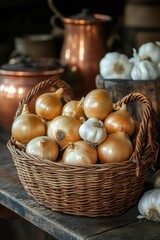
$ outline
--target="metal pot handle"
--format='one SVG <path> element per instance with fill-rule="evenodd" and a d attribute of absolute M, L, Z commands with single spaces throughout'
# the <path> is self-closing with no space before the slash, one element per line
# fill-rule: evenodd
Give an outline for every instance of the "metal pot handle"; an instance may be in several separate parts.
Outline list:
<path fill-rule="evenodd" d="M 48 0 L 48 5 L 51 10 L 55 15 L 56 16 L 54 17 L 63 18 L 63 16 L 55 6 L 53 2 L 55 1 L 53 0 Z"/>
<path fill-rule="evenodd" d="M 51 10 L 51 11 L 55 14 L 51 17 L 50 22 L 53 28 L 56 27 L 58 27 L 62 29 L 64 28 L 62 19 L 64 18 L 64 17 L 55 6 L 54 4 L 54 0 L 48 0 L 48 5 Z"/>

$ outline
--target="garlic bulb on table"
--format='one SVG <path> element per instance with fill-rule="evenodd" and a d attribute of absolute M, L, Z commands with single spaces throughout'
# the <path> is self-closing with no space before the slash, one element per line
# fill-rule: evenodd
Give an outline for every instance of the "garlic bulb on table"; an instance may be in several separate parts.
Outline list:
<path fill-rule="evenodd" d="M 141 198 L 138 204 L 138 209 L 141 215 L 137 217 L 140 218 L 138 219 L 145 218 L 152 221 L 160 222 L 160 189 L 153 189 L 144 193 L 144 194 Z"/>
<path fill-rule="evenodd" d="M 103 78 L 110 79 L 131 79 L 131 75 L 130 75 L 132 67 L 132 63 L 130 63 L 128 57 L 124 54 L 123 54 L 116 52 L 109 52 L 101 59 L 99 64 L 100 72 L 100 73 Z"/>
<path fill-rule="evenodd" d="M 97 145 L 103 142 L 107 136 L 107 133 L 102 121 L 97 120 L 99 119 L 94 118 L 90 118 L 84 122 L 80 127 L 79 129 L 79 133 L 82 139 L 92 145 Z"/>
<path fill-rule="evenodd" d="M 137 61 L 134 65 L 131 71 L 131 76 L 132 80 L 153 80 L 158 79 L 160 75 L 160 71 L 157 64 L 154 63 L 147 60 L 142 60 L 144 61 Z"/>

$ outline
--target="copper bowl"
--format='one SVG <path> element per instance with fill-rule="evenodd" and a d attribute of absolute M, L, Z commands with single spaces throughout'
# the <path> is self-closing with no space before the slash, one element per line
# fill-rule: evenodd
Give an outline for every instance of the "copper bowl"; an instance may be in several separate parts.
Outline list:
<path fill-rule="evenodd" d="M 66 66 L 63 63 L 56 59 L 43 59 L 25 64 L 21 63 L 15 64 L 5 64 L 1 66 L 0 71 L 0 100 L 1 104 L 0 109 L 0 127 L 5 129 L 10 130 L 15 114 L 17 108 L 20 100 L 26 96 L 27 92 L 35 86 L 38 82 L 49 79 L 49 78 L 54 76 L 57 77 L 61 77 L 65 74 L 65 70 Z M 34 113 L 34 98 L 29 107 Z"/>

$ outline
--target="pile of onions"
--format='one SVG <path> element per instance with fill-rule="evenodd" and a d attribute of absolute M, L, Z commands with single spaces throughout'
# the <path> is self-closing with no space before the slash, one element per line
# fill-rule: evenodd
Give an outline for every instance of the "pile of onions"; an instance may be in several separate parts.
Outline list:
<path fill-rule="evenodd" d="M 99 162 L 103 164 L 112 163 L 119 163 L 127 160 L 131 157 L 135 143 L 137 134 L 139 130 L 139 123 L 136 122 L 128 111 L 125 104 L 122 105 L 119 110 L 113 110 L 113 106 L 112 99 L 106 91 L 102 89 L 95 89 L 91 91 L 79 101 L 77 100 L 73 100 L 62 105 L 61 95 L 64 89 L 60 88 L 55 93 L 44 93 L 37 98 L 35 105 L 36 114 L 29 113 L 28 105 L 24 103 L 24 108 L 21 115 L 15 119 L 12 125 L 12 135 L 15 140 L 26 147 L 26 151 L 28 154 L 54 161 L 58 160 L 65 164 L 71 164 L 81 166 L 88 164 L 95 164 Z M 61 159 L 56 158 L 61 157 Z"/>

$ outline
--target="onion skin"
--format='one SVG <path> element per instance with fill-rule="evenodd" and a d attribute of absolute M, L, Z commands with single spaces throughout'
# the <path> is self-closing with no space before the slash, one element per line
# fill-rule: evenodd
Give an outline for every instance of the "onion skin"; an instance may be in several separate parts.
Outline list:
<path fill-rule="evenodd" d="M 107 116 L 108 114 L 112 112 L 113 109 L 113 105 L 112 100 L 108 93 L 105 90 L 101 89 L 94 89 L 88 93 L 84 99 L 83 106 L 84 111 L 87 118 L 91 118 L 92 117 L 96 118 L 99 120 L 104 120 Z"/>
<path fill-rule="evenodd" d="M 84 141 L 82 139 L 81 141 L 77 141 L 73 143 L 69 143 L 68 147 L 65 150 L 62 157 L 61 163 L 74 165 L 79 166 L 83 166 L 87 164 L 96 164 L 98 159 L 97 151 L 96 148 L 95 148 Z"/>
<path fill-rule="evenodd" d="M 59 153 L 59 149 L 57 143 L 52 139 L 46 136 L 41 136 L 33 139 L 29 142 L 28 143 L 26 147 L 26 152 L 27 154 L 42 158 L 43 159 L 47 159 L 53 161 L 55 161 L 57 158 Z"/>
<path fill-rule="evenodd" d="M 131 156 L 133 152 L 133 146 L 128 136 L 123 132 L 116 132 L 118 133 L 109 134 L 104 142 L 99 145 L 97 149 L 99 158 L 101 163 L 118 163 L 123 162 L 129 159 Z"/>
<path fill-rule="evenodd" d="M 129 136 L 131 136 L 133 134 L 135 126 L 134 120 L 133 119 L 129 112 L 127 111 L 126 106 L 127 105 L 122 105 L 122 107 L 120 109 L 109 114 L 104 121 L 104 125 L 108 134 L 115 133 L 119 131 L 123 131 Z"/>
<path fill-rule="evenodd" d="M 47 135 L 52 138 L 56 141 L 60 148 L 66 147 L 70 141 L 71 142 L 72 142 L 80 140 L 81 138 L 79 134 L 79 128 L 81 124 L 81 122 L 75 118 L 63 115 L 60 115 L 49 122 L 47 131 Z"/>
<path fill-rule="evenodd" d="M 36 137 L 45 135 L 46 131 L 46 126 L 44 122 L 40 117 L 35 114 L 33 114 L 28 111 L 28 107 L 27 104 L 24 104 L 23 110 L 20 116 L 19 116 L 13 121 L 11 130 L 13 138 L 19 142 L 20 143 L 25 144 L 29 142 L 31 140 Z"/>
<path fill-rule="evenodd" d="M 52 93 L 45 93 L 40 95 L 37 99 L 35 105 L 35 110 L 37 114 L 38 115 L 42 118 L 47 120 L 51 120 L 60 115 L 62 110 L 62 106 L 61 95 L 63 92 L 63 88 L 59 88 L 56 92 Z"/>
<path fill-rule="evenodd" d="M 76 100 L 73 100 L 68 102 L 63 106 L 61 114 L 64 115 L 74 117 L 78 119 L 82 118 L 80 117 L 86 118 L 83 108 L 82 103 L 84 98 L 83 97 L 80 101 Z"/>

